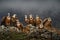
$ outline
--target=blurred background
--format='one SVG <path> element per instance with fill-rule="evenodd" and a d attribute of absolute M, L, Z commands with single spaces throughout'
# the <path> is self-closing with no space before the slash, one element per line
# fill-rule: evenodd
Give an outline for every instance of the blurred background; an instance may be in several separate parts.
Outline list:
<path fill-rule="evenodd" d="M 24 15 L 27 14 L 27 15 L 32 14 L 35 19 L 35 15 L 39 15 L 42 19 L 49 17 L 51 17 L 52 21 L 52 25 L 57 28 L 60 29 L 60 0 L 0 0 L 0 21 L 1 23 L 1 19 L 2 17 L 7 15 L 7 13 L 11 13 L 11 15 L 15 14 L 16 13 L 19 18 L 20 22 L 22 22 L 24 25 Z"/>

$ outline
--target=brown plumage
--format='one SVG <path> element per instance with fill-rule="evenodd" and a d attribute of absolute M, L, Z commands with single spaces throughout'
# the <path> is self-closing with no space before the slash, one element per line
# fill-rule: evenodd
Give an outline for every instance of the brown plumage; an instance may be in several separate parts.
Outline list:
<path fill-rule="evenodd" d="M 51 32 L 58 33 L 56 34 L 60 35 L 60 30 L 59 30 L 56 28 L 52 27 L 51 22 L 52 22 L 51 18 L 46 18 L 45 20 L 44 18 L 43 24 L 45 29 Z"/>
<path fill-rule="evenodd" d="M 9 19 L 12 19 L 8 16 L 4 16 L 6 17 L 3 17 L 1 21 L 1 25 L 8 26 L 10 26 L 10 22 L 11 20 Z"/>
<path fill-rule="evenodd" d="M 16 26 L 16 21 L 18 18 L 17 17 L 13 18 L 15 17 L 11 17 L 11 26 Z"/>
<path fill-rule="evenodd" d="M 6 16 L 2 17 L 1 21 L 1 25 L 5 25 L 5 21 L 6 17 L 4 17 Z"/>
<path fill-rule="evenodd" d="M 46 18 L 45 20 L 44 18 L 43 25 L 46 27 L 50 27 L 51 25 L 51 21 L 52 23 L 51 18 Z"/>
<path fill-rule="evenodd" d="M 34 25 L 35 21 L 33 18 L 30 18 L 29 20 L 29 24 L 30 24 Z"/>
<path fill-rule="evenodd" d="M 23 28 L 23 32 L 28 34 L 30 31 L 30 26 L 28 24 L 27 26 Z"/>
<path fill-rule="evenodd" d="M 6 26 L 10 26 L 10 24 L 11 20 L 10 22 L 11 19 L 8 15 L 5 20 L 5 22 Z"/>
<path fill-rule="evenodd" d="M 23 31 L 23 24 L 18 21 L 20 20 L 16 20 L 16 26 L 19 30 Z"/>
<path fill-rule="evenodd" d="M 42 19 L 38 16 L 37 15 L 35 20 L 36 26 L 38 26 L 42 23 Z"/>
<path fill-rule="evenodd" d="M 29 24 L 29 19 L 25 18 L 25 23 Z"/>
<path fill-rule="evenodd" d="M 35 25 L 35 21 L 33 17 L 31 16 L 33 15 L 29 15 L 29 19 L 26 14 L 25 17 L 25 23 Z"/>
<path fill-rule="evenodd" d="M 29 24 L 33 24 L 31 25 L 35 26 L 35 20 L 32 15 L 29 15 Z"/>
<path fill-rule="evenodd" d="M 25 16 L 25 20 L 24 18 L 25 23 L 29 24 L 29 20 L 26 14 Z"/>

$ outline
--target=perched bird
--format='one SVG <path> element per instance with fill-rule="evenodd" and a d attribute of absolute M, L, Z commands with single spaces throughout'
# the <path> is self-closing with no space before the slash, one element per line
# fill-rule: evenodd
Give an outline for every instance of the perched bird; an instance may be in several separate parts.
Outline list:
<path fill-rule="evenodd" d="M 29 20 L 26 14 L 25 16 L 25 23 L 29 24 Z"/>
<path fill-rule="evenodd" d="M 43 25 L 46 27 L 50 27 L 52 22 L 51 18 L 50 17 L 45 19 L 44 18 Z"/>
<path fill-rule="evenodd" d="M 52 27 L 51 22 L 52 24 L 52 21 L 50 17 L 45 19 L 44 18 L 43 24 L 44 28 L 49 31 L 53 33 L 58 33 L 56 34 L 60 35 L 60 30 L 59 30 L 56 28 Z"/>
<path fill-rule="evenodd" d="M 8 13 L 8 16 L 4 16 L 1 21 L 1 25 L 8 26 L 10 26 L 11 16 L 10 18 L 10 13 Z"/>
<path fill-rule="evenodd" d="M 14 15 L 11 17 L 11 26 L 15 26 L 16 22 L 16 21 L 18 18 L 17 19 L 16 14 L 12 14 Z"/>
<path fill-rule="evenodd" d="M 36 28 L 40 28 L 38 29 L 43 28 L 42 20 L 37 14 L 36 16 L 35 22 L 36 24 Z"/>
<path fill-rule="evenodd" d="M 42 20 L 37 14 L 36 16 L 36 20 L 35 18 L 36 26 L 41 24 Z"/>
<path fill-rule="evenodd" d="M 35 26 L 35 20 L 32 15 L 31 13 L 29 16 L 29 24 L 31 24 Z"/>
<path fill-rule="evenodd" d="M 10 14 L 9 12 L 8 15 L 9 16 L 7 16 L 5 21 L 6 25 L 6 26 L 10 26 L 11 19 Z"/>
<path fill-rule="evenodd" d="M 19 30 L 23 31 L 23 24 L 18 21 L 20 20 L 16 20 L 16 26 Z"/>

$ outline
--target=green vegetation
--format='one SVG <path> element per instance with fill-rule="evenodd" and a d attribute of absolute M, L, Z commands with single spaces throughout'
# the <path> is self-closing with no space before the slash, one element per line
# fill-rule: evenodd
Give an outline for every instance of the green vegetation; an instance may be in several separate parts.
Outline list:
<path fill-rule="evenodd" d="M 0 35 L 0 40 L 24 40 L 27 35 L 23 33 L 19 33 L 13 32 L 1 32 Z"/>
<path fill-rule="evenodd" d="M 39 32 L 33 32 L 30 34 L 26 34 L 21 32 L 21 33 L 16 32 L 12 32 L 6 31 L 0 32 L 0 40 L 48 40 L 52 38 L 55 38 L 52 40 L 60 40 L 60 36 L 55 33 L 52 33 L 46 30 L 42 32 L 37 31 Z"/>

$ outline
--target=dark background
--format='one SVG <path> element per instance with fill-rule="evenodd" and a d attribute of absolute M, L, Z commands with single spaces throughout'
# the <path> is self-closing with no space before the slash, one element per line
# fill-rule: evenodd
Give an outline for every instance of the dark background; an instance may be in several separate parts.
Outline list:
<path fill-rule="evenodd" d="M 7 15 L 8 12 L 10 12 L 12 16 L 15 12 L 16 13 L 22 23 L 24 23 L 24 16 L 25 14 L 30 15 L 28 14 L 33 14 L 33 17 L 35 17 L 35 15 L 39 15 L 42 19 L 49 17 L 53 18 L 52 19 L 52 25 L 57 28 L 60 29 L 60 1 L 58 0 L 0 0 L 0 20 L 1 22 L 1 18 L 6 15 Z"/>

